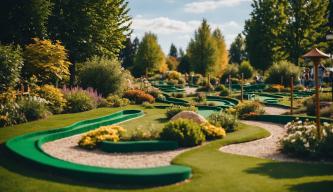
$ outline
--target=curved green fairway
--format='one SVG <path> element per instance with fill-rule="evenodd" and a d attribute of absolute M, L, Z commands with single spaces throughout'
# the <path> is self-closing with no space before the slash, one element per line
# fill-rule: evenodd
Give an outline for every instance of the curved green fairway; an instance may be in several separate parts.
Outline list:
<path fill-rule="evenodd" d="M 265 131 L 256 127 L 241 125 L 241 129 L 234 133 L 230 134 L 223 140 L 216 141 L 178 156 L 174 161 L 177 163 L 192 166 L 194 175 L 190 182 L 174 185 L 155 188 L 143 189 L 134 189 L 137 191 L 159 191 L 163 192 L 176 191 L 228 191 L 233 192 L 242 191 L 263 191 L 267 192 L 272 191 L 332 191 L 333 181 L 333 165 L 320 163 L 315 164 L 299 163 L 285 163 L 227 154 L 219 152 L 218 148 L 222 145 L 250 140 L 263 137 L 269 134 Z M 98 184 L 75 181 L 64 178 L 40 171 L 12 159 L 5 154 L 2 149 L 0 152 L 0 191 L 63 191 L 129 191 L 134 190 L 115 186 L 105 186 Z M 46 120 L 33 122 L 9 128 L 0 129 L 0 138 L 2 142 L 13 136 L 20 135 L 24 133 L 44 129 L 48 126 L 53 128 L 68 125 L 79 120 L 101 116 L 120 109 L 99 109 L 83 113 L 68 115 L 63 115 L 53 116 Z M 146 123 L 145 119 L 152 119 L 152 115 L 156 119 L 164 118 L 164 115 L 160 109 L 149 109 L 146 116 L 142 119 L 141 123 Z M 140 107 L 136 107 L 130 106 L 125 109 L 143 109 Z M 132 126 L 137 126 L 141 122 L 137 121 Z M 160 116 L 156 115 L 159 112 Z"/>

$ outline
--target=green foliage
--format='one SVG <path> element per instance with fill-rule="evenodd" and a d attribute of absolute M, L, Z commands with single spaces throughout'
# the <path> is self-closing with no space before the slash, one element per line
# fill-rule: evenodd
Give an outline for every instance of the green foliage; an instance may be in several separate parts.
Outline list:
<path fill-rule="evenodd" d="M 161 139 L 166 140 L 173 140 L 178 142 L 180 146 L 186 147 L 190 147 L 198 145 L 205 141 L 205 136 L 200 126 L 196 123 L 190 120 L 182 119 L 178 119 L 178 120 L 171 122 L 167 123 L 162 131 L 160 135 Z"/>
<path fill-rule="evenodd" d="M 326 158 L 333 158 L 332 148 L 333 149 L 332 145 L 333 139 L 333 124 L 323 123 L 321 131 L 322 138 L 319 138 L 317 128 L 315 122 L 311 122 L 307 120 L 303 122 L 298 120 L 289 123 L 285 126 L 287 129 L 287 134 L 281 141 L 282 147 L 282 151 L 290 155 L 305 158 L 321 159 Z"/>
<path fill-rule="evenodd" d="M 67 104 L 64 109 L 65 112 L 72 113 L 87 111 L 93 109 L 97 107 L 97 102 L 93 100 L 93 99 L 89 94 L 87 91 L 80 89 L 76 90 L 69 91 L 64 93 L 65 97 L 66 101 L 67 99 Z"/>
<path fill-rule="evenodd" d="M 178 58 L 178 51 L 175 45 L 173 44 L 171 44 L 169 54 L 169 56 L 176 58 Z"/>
<path fill-rule="evenodd" d="M 239 70 L 239 65 L 237 64 L 229 64 L 226 69 L 222 76 L 221 77 L 221 83 L 224 83 L 225 81 L 229 76 L 230 74 L 232 78 L 238 78 Z"/>
<path fill-rule="evenodd" d="M 13 43 L 23 45 L 31 42 L 31 38 L 37 37 L 40 38 L 45 38 L 48 36 L 47 31 L 48 19 L 51 14 L 53 5 L 53 1 L 47 0 L 29 0 L 25 1 L 9 0 L 2 0 L 0 8 L 0 19 L 1 17 L 0 25 L 4 30 L 0 30 L 0 42 L 5 43 Z"/>
<path fill-rule="evenodd" d="M 194 101 L 199 103 L 203 103 L 207 101 L 206 95 L 203 93 L 197 93 L 197 95 L 194 99 Z"/>
<path fill-rule="evenodd" d="M 146 33 L 140 43 L 139 46 L 137 54 L 135 58 L 135 66 L 133 71 L 131 72 L 137 76 L 144 75 L 146 72 L 151 73 L 161 72 L 165 72 L 166 70 L 164 67 L 166 66 L 164 53 L 163 52 L 157 40 L 157 36 L 151 33 Z"/>
<path fill-rule="evenodd" d="M 133 41 L 132 43 L 131 38 L 127 38 L 124 44 L 125 44 L 125 46 L 121 51 L 119 56 L 123 67 L 126 69 L 132 69 L 134 65 L 134 59 L 138 49 L 139 43 L 139 39 L 136 37 Z"/>
<path fill-rule="evenodd" d="M 118 95 L 111 95 L 106 98 L 106 99 L 108 103 L 109 106 L 114 107 L 122 107 L 126 106 L 130 104 L 130 101 L 128 99 L 119 97 Z"/>
<path fill-rule="evenodd" d="M 3 45 L 0 45 L 0 92 L 4 91 L 9 88 L 15 87 L 18 82 L 20 81 L 20 77 L 21 69 L 23 65 L 22 52 L 20 47 L 16 47 L 12 45 L 7 46 Z"/>
<path fill-rule="evenodd" d="M 16 99 L 16 92 L 10 89 L 5 92 L 1 92 L 0 95 L 0 127 L 10 126 L 13 125 L 26 122 L 27 120 L 24 113 L 22 112 L 21 107 L 17 102 Z"/>
<path fill-rule="evenodd" d="M 175 105 L 171 105 L 168 109 L 167 107 L 166 116 L 169 120 L 170 119 L 174 116 L 183 111 L 192 111 L 197 112 L 197 108 L 194 106 L 183 106 Z"/>
<path fill-rule="evenodd" d="M 250 15 L 252 15 L 250 19 L 246 21 L 244 33 L 245 35 L 246 49 L 250 63 L 257 69 L 266 70 L 275 62 L 286 58 L 285 52 L 282 48 L 284 43 L 282 40 L 282 35 L 285 33 L 287 16 L 284 11 L 285 9 L 285 1 L 275 0 L 268 0 L 262 1 L 258 0 L 254 0 L 252 4 L 253 10 Z"/>
<path fill-rule="evenodd" d="M 179 62 L 177 58 L 172 56 L 168 56 L 166 59 L 166 63 L 168 67 L 169 70 L 177 70 L 179 63 Z"/>
<path fill-rule="evenodd" d="M 214 91 L 220 91 L 219 95 L 222 96 L 229 96 L 229 92 L 230 94 L 228 87 L 227 89 L 224 85 L 220 85 L 214 89 L 216 90 Z"/>
<path fill-rule="evenodd" d="M 221 30 L 218 28 L 213 31 L 212 36 L 216 44 L 216 61 L 214 70 L 213 74 L 217 76 L 220 76 L 227 66 L 229 61 L 228 52 L 226 45 L 224 36 L 222 34 Z"/>
<path fill-rule="evenodd" d="M 239 67 L 239 73 L 240 77 L 243 72 L 244 78 L 244 79 L 248 79 L 252 78 L 254 74 L 254 70 L 250 63 L 247 61 L 243 61 Z"/>
<path fill-rule="evenodd" d="M 64 98 L 64 94 L 57 88 L 51 85 L 43 85 L 36 91 L 39 96 L 44 99 L 48 101 L 47 105 L 52 113 L 57 114 L 62 112 L 64 107 L 66 106 L 66 101 Z"/>
<path fill-rule="evenodd" d="M 144 108 L 149 109 L 153 109 L 154 107 L 154 105 L 148 102 L 143 102 L 142 105 Z"/>
<path fill-rule="evenodd" d="M 222 127 L 223 128 L 228 132 L 232 132 L 237 128 L 238 124 L 238 120 L 236 114 L 234 114 L 223 112 L 217 112 L 212 114 L 208 117 L 208 121 L 212 124 L 216 126 Z"/>
<path fill-rule="evenodd" d="M 70 63 L 68 60 L 67 52 L 64 46 L 57 40 L 54 44 L 49 40 L 41 40 L 37 38 L 33 38 L 34 42 L 26 46 L 24 52 L 24 60 L 23 73 L 26 79 L 33 77 L 31 76 L 36 76 L 38 81 L 44 84 L 51 83 L 56 84 L 59 80 L 63 80 L 67 78 L 69 74 L 69 67 Z"/>
<path fill-rule="evenodd" d="M 240 103 L 236 106 L 236 110 L 238 115 L 240 119 L 246 119 L 248 116 L 257 115 L 263 114 L 265 112 L 263 106 L 257 101 L 245 101 Z"/>
<path fill-rule="evenodd" d="M 31 121 L 45 118 L 51 114 L 50 110 L 49 112 L 48 110 L 47 103 L 48 103 L 45 99 L 38 97 L 34 96 L 32 97 L 28 96 L 30 97 L 24 97 L 19 100 L 18 103 L 20 107 L 20 109 L 28 121 Z"/>
<path fill-rule="evenodd" d="M 79 74 L 79 83 L 81 87 L 86 88 L 91 87 L 104 96 L 111 94 L 121 94 L 128 88 L 129 80 L 132 79 L 130 73 L 122 68 L 118 60 L 111 60 L 104 57 L 94 57 L 88 60 L 81 65 L 83 66 Z"/>
<path fill-rule="evenodd" d="M 129 90 L 125 92 L 123 97 L 128 99 L 133 102 L 137 104 L 142 104 L 143 102 L 147 102 L 151 103 L 155 102 L 155 101 L 154 97 L 149 94 L 148 94 L 141 90 Z"/>
<path fill-rule="evenodd" d="M 277 84 L 281 83 L 281 78 L 283 78 L 283 84 L 284 86 L 288 86 L 290 85 L 291 77 L 294 77 L 294 83 L 298 83 L 298 81 L 297 77 L 299 77 L 300 72 L 300 68 L 293 64 L 289 62 L 285 61 L 282 61 L 275 63 L 268 69 L 267 73 L 266 82 L 272 84 Z"/>
<path fill-rule="evenodd" d="M 241 33 L 237 35 L 237 36 L 230 46 L 229 55 L 230 59 L 230 63 L 242 64 L 241 63 L 241 62 L 247 59 L 245 40 Z"/>
<path fill-rule="evenodd" d="M 315 108 L 316 110 L 315 103 L 315 97 L 313 94 L 313 96 L 309 98 L 304 101 L 304 104 L 306 108 L 306 111 L 307 115 L 311 116 L 315 116 L 316 113 Z M 328 103 L 331 102 L 332 98 L 331 93 L 321 93 L 319 98 L 320 102 Z M 331 116 L 333 113 L 332 106 L 329 106 L 329 105 L 320 111 L 322 115 L 324 115 L 326 117 L 331 117 Z"/>

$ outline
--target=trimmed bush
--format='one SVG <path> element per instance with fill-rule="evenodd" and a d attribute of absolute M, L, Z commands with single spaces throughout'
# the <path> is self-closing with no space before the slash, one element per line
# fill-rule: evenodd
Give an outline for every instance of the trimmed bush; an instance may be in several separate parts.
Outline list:
<path fill-rule="evenodd" d="M 241 77 L 242 72 L 244 76 L 244 79 L 248 79 L 252 78 L 252 77 L 254 73 L 254 69 L 248 61 L 243 61 L 239 67 L 239 76 Z"/>
<path fill-rule="evenodd" d="M 22 112 L 21 108 L 16 101 L 16 92 L 12 90 L 7 90 L 6 92 L 0 93 L 0 127 L 10 126 L 21 123 L 27 122 L 27 120 L 24 113 Z"/>
<path fill-rule="evenodd" d="M 186 147 L 190 147 L 194 146 L 199 145 L 205 141 L 205 136 L 200 126 L 196 123 L 190 120 L 180 119 L 177 120 L 172 122 L 167 123 L 162 131 L 160 135 L 160 138 L 164 140 L 171 140 L 176 141 L 178 142 L 180 146 Z"/>
<path fill-rule="evenodd" d="M 28 121 L 31 121 L 45 118 L 51 114 L 52 114 L 48 109 L 48 107 L 46 106 L 48 103 L 45 99 L 38 97 L 34 96 L 32 97 L 23 97 L 18 103 L 20 106 L 20 110 L 21 110 Z"/>
<path fill-rule="evenodd" d="M 52 85 L 44 85 L 40 87 L 39 87 L 37 91 L 36 91 L 38 95 L 42 98 L 46 99 L 48 102 L 47 106 L 48 106 L 51 112 L 55 114 L 61 113 L 66 104 L 66 100 L 64 98 L 64 94 L 57 88 L 56 88 Z"/>
<path fill-rule="evenodd" d="M 219 127 L 223 127 L 227 132 L 232 132 L 237 128 L 238 124 L 238 120 L 236 114 L 232 114 L 224 112 L 217 112 L 212 114 L 208 117 L 208 121 L 212 124 Z"/>
<path fill-rule="evenodd" d="M 131 101 L 136 103 L 137 104 L 142 104 L 144 102 L 154 103 L 155 100 L 153 96 L 144 92 L 145 91 L 139 90 L 129 90 L 126 92 L 125 93 L 123 97 L 129 99 Z"/>
<path fill-rule="evenodd" d="M 106 99 L 108 103 L 109 106 L 114 107 L 122 107 L 126 106 L 130 104 L 130 101 L 128 99 L 119 97 L 118 95 L 111 95 L 106 98 Z"/>
<path fill-rule="evenodd" d="M 168 109 L 167 107 L 166 116 L 169 120 L 170 119 L 174 116 L 180 112 L 185 111 L 192 111 L 197 112 L 197 110 L 195 106 L 191 106 L 187 107 L 188 106 L 171 105 Z"/>
<path fill-rule="evenodd" d="M 115 125 L 110 125 L 112 126 L 103 126 L 95 130 L 89 132 L 82 137 L 78 143 L 80 147 L 88 149 L 92 149 L 94 148 L 100 143 L 104 141 L 108 141 L 117 142 L 119 141 L 121 136 L 124 134 L 125 130 L 125 129 L 119 126 Z"/>
<path fill-rule="evenodd" d="M 275 84 L 281 83 L 281 78 L 283 78 L 283 85 L 285 86 L 289 86 L 290 84 L 291 77 L 294 77 L 294 83 L 296 84 L 298 83 L 298 79 L 295 77 L 298 77 L 300 74 L 300 68 L 292 63 L 291 63 L 287 61 L 281 61 L 277 63 L 274 63 L 267 71 L 266 83 Z"/>
<path fill-rule="evenodd" d="M 257 115 L 263 114 L 265 112 L 263 106 L 257 101 L 245 101 L 240 103 L 236 106 L 236 110 L 238 114 L 241 119 L 246 119 L 248 116 Z"/>
<path fill-rule="evenodd" d="M 0 45 L 0 92 L 12 87 L 15 87 L 17 83 L 18 83 L 20 79 L 20 75 L 23 64 L 22 51 L 20 47 L 16 47 L 12 45 L 7 46 L 3 45 Z"/>
<path fill-rule="evenodd" d="M 92 98 L 88 91 L 78 88 L 74 88 L 74 89 L 63 91 L 65 96 L 66 101 L 67 99 L 67 104 L 64 109 L 65 112 L 72 113 L 87 111 L 93 109 L 97 107 L 97 101 Z"/>
<path fill-rule="evenodd" d="M 215 126 L 211 124 L 208 122 L 207 122 L 203 124 L 202 123 L 201 127 L 206 139 L 209 140 L 220 139 L 226 136 L 226 134 L 225 130 L 221 127 Z"/>
<path fill-rule="evenodd" d="M 215 91 L 220 91 L 219 95 L 222 96 L 229 96 L 229 89 L 227 88 L 223 85 L 219 85 L 219 86 L 215 88 Z"/>
<path fill-rule="evenodd" d="M 90 86 L 105 97 L 110 94 L 122 94 L 128 86 L 128 81 L 132 78 L 129 72 L 122 68 L 120 62 L 116 60 L 112 60 L 102 57 L 93 57 L 92 59 L 88 60 L 81 65 L 83 66 L 80 72 L 78 77 L 80 86 L 86 89 Z"/>
<path fill-rule="evenodd" d="M 226 70 L 221 77 L 221 85 L 223 82 L 224 84 L 226 80 L 229 76 L 230 74 L 232 78 L 237 78 L 239 73 L 239 65 L 237 64 L 229 64 L 226 69 Z"/>

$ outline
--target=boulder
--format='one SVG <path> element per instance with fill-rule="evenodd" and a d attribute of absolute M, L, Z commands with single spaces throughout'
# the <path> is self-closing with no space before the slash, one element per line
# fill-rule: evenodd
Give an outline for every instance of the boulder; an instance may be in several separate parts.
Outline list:
<path fill-rule="evenodd" d="M 178 114 L 171 118 L 171 121 L 174 121 L 178 119 L 188 119 L 192 120 L 197 123 L 200 124 L 207 122 L 207 120 L 202 116 L 192 111 L 181 111 L 183 112 L 179 112 Z"/>

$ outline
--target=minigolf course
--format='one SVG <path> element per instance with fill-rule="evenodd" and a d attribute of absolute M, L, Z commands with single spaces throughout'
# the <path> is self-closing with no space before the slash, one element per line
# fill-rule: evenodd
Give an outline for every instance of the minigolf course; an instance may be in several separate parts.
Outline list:
<path fill-rule="evenodd" d="M 107 116 L 78 122 L 66 127 L 53 130 L 36 132 L 16 137 L 7 141 L 5 144 L 6 148 L 13 154 L 21 159 L 53 173 L 64 175 L 75 179 L 92 181 L 103 182 L 110 184 L 122 184 L 147 185 L 145 184 L 164 185 L 183 181 L 191 177 L 191 168 L 189 167 L 178 165 L 172 165 L 160 167 L 148 168 L 124 169 L 109 168 L 90 166 L 74 163 L 52 157 L 43 151 L 42 146 L 44 143 L 79 134 L 95 129 L 101 126 L 114 124 L 126 121 L 143 116 L 145 114 L 140 110 L 124 110 Z"/>

